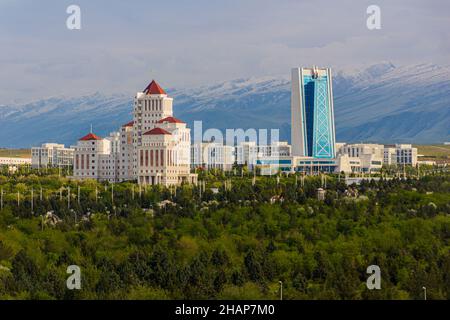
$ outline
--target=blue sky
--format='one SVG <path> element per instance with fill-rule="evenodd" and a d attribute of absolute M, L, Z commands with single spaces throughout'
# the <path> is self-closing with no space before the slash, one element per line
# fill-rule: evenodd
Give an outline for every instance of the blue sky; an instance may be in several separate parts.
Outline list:
<path fill-rule="evenodd" d="M 79 95 L 98 91 L 106 93 L 116 92 L 133 94 L 144 87 L 154 77 L 165 87 L 179 87 L 200 85 L 243 77 L 288 74 L 291 67 L 315 64 L 341 70 L 365 66 L 383 61 L 390 61 L 397 65 L 420 63 L 450 64 L 450 1 L 439 0 L 333 0 L 296 0 L 238 0 L 143 1 L 57 0 L 0 0 L 0 104 L 23 101 L 58 95 Z M 82 30 L 73 31 L 66 29 L 66 7 L 75 3 L 81 7 Z M 371 3 L 381 7 L 381 30 L 370 31 L 366 27 L 366 9 Z"/>

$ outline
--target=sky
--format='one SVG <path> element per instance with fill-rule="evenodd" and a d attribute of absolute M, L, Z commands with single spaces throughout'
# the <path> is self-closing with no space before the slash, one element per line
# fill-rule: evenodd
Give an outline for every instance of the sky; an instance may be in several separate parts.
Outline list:
<path fill-rule="evenodd" d="M 164 88 L 191 87 L 240 78 L 289 74 L 291 67 L 318 65 L 340 70 L 349 70 L 388 61 L 396 65 L 427 63 L 450 66 L 450 0 L 272 0 L 181 0 L 175 1 L 131 0 L 127 1 L 105 0 L 0 0 L 0 104 L 11 104 L 62 95 L 74 96 L 96 92 L 135 94 L 155 78 Z M 81 30 L 70 30 L 66 27 L 67 7 L 74 4 L 81 8 Z M 369 16 L 366 12 L 368 5 L 378 5 L 381 11 L 381 30 L 369 30 L 365 22 Z"/>

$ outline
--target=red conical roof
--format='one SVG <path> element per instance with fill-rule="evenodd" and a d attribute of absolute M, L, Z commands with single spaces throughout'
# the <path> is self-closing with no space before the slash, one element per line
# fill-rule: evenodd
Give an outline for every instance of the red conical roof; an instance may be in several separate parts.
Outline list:
<path fill-rule="evenodd" d="M 154 128 L 144 133 L 144 135 L 171 135 L 171 133 L 164 129 L 157 127 Z"/>
<path fill-rule="evenodd" d="M 153 81 L 145 88 L 143 92 L 148 95 L 153 94 L 166 94 L 166 93 L 158 84 L 155 80 L 151 80 Z"/>
<path fill-rule="evenodd" d="M 121 126 L 123 127 L 132 127 L 134 125 L 134 121 L 131 121 L 127 123 L 123 125 Z"/>
<path fill-rule="evenodd" d="M 98 136 L 92 133 L 90 133 L 88 134 L 83 137 L 78 140 L 80 141 L 84 141 L 95 140 L 99 140 L 103 139 Z"/>
<path fill-rule="evenodd" d="M 170 123 L 186 123 L 181 120 L 171 116 L 164 118 L 157 121 L 157 123 L 169 122 Z"/>

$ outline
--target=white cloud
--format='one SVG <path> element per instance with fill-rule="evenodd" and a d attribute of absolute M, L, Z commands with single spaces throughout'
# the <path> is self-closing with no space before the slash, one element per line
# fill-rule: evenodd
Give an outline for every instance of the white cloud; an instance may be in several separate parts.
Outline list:
<path fill-rule="evenodd" d="M 291 66 L 318 64 L 341 68 L 386 61 L 402 64 L 426 62 L 450 64 L 449 41 L 450 21 L 447 14 L 450 5 L 443 1 L 404 0 L 400 1 L 378 0 L 374 2 L 382 8 L 382 30 L 370 31 L 366 28 L 366 8 L 374 1 L 358 0 L 326 1 L 265 1 L 209 0 L 158 2 L 154 1 L 77 1 L 81 8 L 83 30 L 71 32 L 65 28 L 66 8 L 72 1 L 30 1 L 13 2 L 2 0 L 0 14 L 0 104 L 16 99 L 32 99 L 49 95 L 85 93 L 95 91 L 111 92 L 116 91 L 132 93 L 142 88 L 150 78 L 156 78 L 166 86 L 188 86 L 241 77 L 288 73 Z"/>

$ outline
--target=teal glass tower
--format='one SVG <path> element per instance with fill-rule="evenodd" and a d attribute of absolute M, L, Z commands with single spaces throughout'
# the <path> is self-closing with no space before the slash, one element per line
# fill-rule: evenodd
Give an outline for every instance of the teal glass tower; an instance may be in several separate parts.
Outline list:
<path fill-rule="evenodd" d="M 295 156 L 301 156 L 317 158 L 330 159 L 335 158 L 335 132 L 334 115 L 331 72 L 329 68 L 320 68 L 315 67 L 311 68 L 292 68 L 291 114 L 291 132 L 292 154 Z"/>

